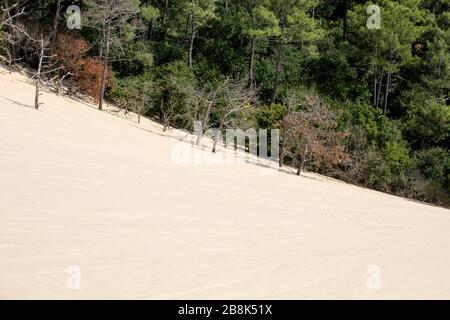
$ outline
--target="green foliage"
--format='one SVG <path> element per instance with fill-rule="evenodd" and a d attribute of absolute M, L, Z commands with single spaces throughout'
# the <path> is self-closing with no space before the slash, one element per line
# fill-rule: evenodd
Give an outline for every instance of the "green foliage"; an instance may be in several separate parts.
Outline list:
<path fill-rule="evenodd" d="M 262 128 L 272 128 L 276 127 L 279 121 L 281 121 L 286 114 L 287 111 L 286 106 L 279 104 L 272 104 L 268 105 L 265 105 L 258 110 L 256 117 L 258 125 Z"/>
<path fill-rule="evenodd" d="M 153 96 L 155 88 L 154 82 L 150 79 L 148 75 L 137 77 L 132 77 L 120 79 L 110 93 L 110 98 L 114 100 L 121 108 L 134 112 L 140 115 L 147 115 L 151 109 L 154 108 L 154 96 Z"/>
<path fill-rule="evenodd" d="M 406 111 L 403 124 L 403 130 L 406 138 L 415 146 L 419 148 L 425 148 L 435 146 L 444 146 L 450 138 L 450 106 L 440 103 L 435 100 L 422 90 L 412 90 L 405 93 L 402 103 L 403 107 Z"/>
<path fill-rule="evenodd" d="M 426 178 L 433 180 L 448 189 L 450 188 L 450 153 L 448 150 L 440 148 L 433 148 L 429 149 L 423 150 L 417 153 L 417 160 L 416 164 Z"/>
<path fill-rule="evenodd" d="M 144 22 L 151 22 L 155 20 L 160 17 L 160 13 L 159 9 L 152 6 L 148 4 L 146 4 L 141 7 L 141 15 Z"/>
<path fill-rule="evenodd" d="M 195 86 L 195 77 L 192 69 L 186 66 L 186 63 L 181 61 L 177 61 L 160 67 L 155 70 L 155 76 L 157 87 L 155 94 L 155 102 L 158 107 L 159 105 L 159 112 L 164 116 L 168 117 L 167 121 L 174 125 L 187 127 L 191 125 L 191 120 L 187 114 L 187 110 L 191 96 L 193 95 L 193 89 Z"/>
<path fill-rule="evenodd" d="M 240 23 L 242 24 L 243 34 L 251 38 L 257 38 L 273 36 L 279 36 L 281 33 L 279 25 L 279 20 L 274 13 L 267 7 L 267 3 L 260 3 L 256 5 L 256 2 L 253 0 L 243 1 L 242 6 L 245 8 L 240 8 Z"/>
<path fill-rule="evenodd" d="M 385 145 L 383 152 L 384 159 L 388 170 L 388 177 L 386 177 L 387 181 L 391 184 L 396 183 L 402 184 L 406 183 L 406 174 L 411 164 L 411 160 L 409 156 L 409 152 L 405 144 L 396 142 L 388 141 Z"/>

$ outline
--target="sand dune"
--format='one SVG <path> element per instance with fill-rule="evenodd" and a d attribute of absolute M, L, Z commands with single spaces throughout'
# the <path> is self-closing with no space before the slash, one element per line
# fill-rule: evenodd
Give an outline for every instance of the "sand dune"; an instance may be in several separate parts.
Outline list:
<path fill-rule="evenodd" d="M 283 173 L 261 175 L 261 167 L 252 164 L 230 165 L 178 165 L 171 160 L 172 150 L 179 142 L 171 138 L 171 132 L 163 134 L 158 124 L 145 120 L 140 124 L 97 110 L 92 106 L 50 93 L 42 95 L 43 106 L 38 111 L 29 106 L 33 101 L 33 87 L 25 75 L 0 70 L 0 298 L 74 298 L 205 299 L 228 298 L 232 299 L 373 298 L 417 298 L 450 299 L 450 211 L 349 185 L 310 174 L 300 177 Z M 77 266 L 81 274 L 79 291 L 67 284 L 73 275 L 69 266 Z"/>

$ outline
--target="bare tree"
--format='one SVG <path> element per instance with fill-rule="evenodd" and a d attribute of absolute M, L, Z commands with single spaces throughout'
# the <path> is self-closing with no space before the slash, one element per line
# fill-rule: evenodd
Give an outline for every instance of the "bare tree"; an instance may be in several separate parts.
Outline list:
<path fill-rule="evenodd" d="M 200 145 L 203 133 L 205 131 L 207 130 L 211 113 L 213 112 L 220 98 L 221 94 L 227 85 L 230 79 L 228 77 L 215 88 L 216 89 L 210 90 L 204 89 L 200 90 L 196 90 L 195 95 L 199 98 L 200 102 L 200 108 L 201 126 L 203 131 L 197 137 L 196 141 L 196 145 Z"/>
<path fill-rule="evenodd" d="M 31 38 L 25 30 L 25 28 L 18 20 L 18 18 L 25 15 L 25 8 L 21 7 L 21 2 L 19 1 L 10 6 L 8 0 L 3 0 L 2 9 L 2 14 L 0 22 L 0 33 L 2 34 L 3 42 L 0 46 L 0 48 L 6 56 L 0 55 L 1 59 L 7 62 L 8 67 L 11 68 L 12 64 L 17 61 L 19 61 L 23 58 L 17 58 L 15 53 L 15 49 L 18 44 L 26 37 Z"/>
<path fill-rule="evenodd" d="M 34 105 L 35 109 L 38 109 L 40 105 L 39 101 L 41 86 L 46 85 L 58 78 L 58 75 L 56 75 L 52 78 L 47 78 L 47 75 L 51 74 L 58 70 L 64 67 L 57 67 L 56 55 L 51 55 L 47 53 L 50 49 L 47 44 L 48 40 L 47 42 L 41 33 L 40 39 L 36 41 L 37 44 L 38 68 L 32 77 L 35 81 L 35 98 Z"/>
<path fill-rule="evenodd" d="M 162 117 L 163 123 L 163 132 L 167 131 L 170 127 L 172 120 L 176 114 L 176 112 L 177 102 L 173 99 L 168 99 L 168 101 L 164 101 L 164 99 L 161 99 L 161 104 L 160 109 Z"/>
<path fill-rule="evenodd" d="M 14 3 L 16 4 L 10 5 L 8 4 L 8 0 L 3 0 L 2 9 L 2 17 L 0 23 L 0 29 L 7 25 L 11 23 L 18 17 L 23 15 L 25 11 L 25 8 L 22 8 L 18 9 L 19 7 L 19 2 Z M 12 11 L 16 11 L 15 12 L 11 14 Z"/>
<path fill-rule="evenodd" d="M 214 137 L 212 152 L 216 152 L 218 142 L 220 138 L 221 132 L 224 128 L 230 127 L 230 125 L 235 124 L 238 117 L 232 117 L 245 109 L 253 107 L 257 100 L 257 95 L 258 89 L 253 87 L 249 87 L 247 80 L 239 80 L 226 78 L 212 89 L 202 89 L 194 91 L 195 102 L 197 109 L 191 111 L 193 117 L 201 123 L 201 132 L 197 132 L 196 145 L 200 145 L 204 132 L 211 128 L 211 120 L 213 117 L 215 121 L 212 125 L 216 125 L 217 133 Z"/>
<path fill-rule="evenodd" d="M 248 82 L 244 80 L 233 80 L 225 82 L 223 93 L 221 97 L 221 102 L 213 112 L 218 122 L 218 129 L 215 135 L 212 150 L 214 154 L 217 149 L 217 145 L 221 136 L 221 132 L 226 128 L 234 125 L 238 122 L 240 117 L 234 117 L 244 110 L 253 107 L 257 102 L 257 89 L 253 87 L 248 87 Z"/>
<path fill-rule="evenodd" d="M 140 0 L 88 0 L 86 3 L 90 9 L 87 14 L 88 21 L 90 22 L 90 26 L 95 28 L 100 31 L 102 47 L 101 49 L 103 61 L 103 70 L 100 87 L 98 109 L 102 110 L 108 70 L 108 66 L 110 51 L 111 34 L 117 29 L 125 24 L 128 19 L 139 12 Z"/>

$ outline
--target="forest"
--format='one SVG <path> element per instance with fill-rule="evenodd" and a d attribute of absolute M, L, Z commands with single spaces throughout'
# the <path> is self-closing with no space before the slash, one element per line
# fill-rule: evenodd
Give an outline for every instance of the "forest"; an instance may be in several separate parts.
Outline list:
<path fill-rule="evenodd" d="M 18 68 L 27 69 L 36 84 L 35 108 L 40 107 L 39 95 L 44 85 L 67 96 L 89 95 L 101 111 L 105 103 L 114 103 L 125 111 L 162 122 L 165 131 L 172 127 L 193 131 L 195 121 L 200 121 L 204 130 L 211 128 L 264 128 L 280 130 L 280 166 L 294 167 L 299 176 L 303 170 L 315 172 L 353 184 L 412 199 L 450 207 L 450 0 L 384 0 L 372 1 L 350 0 L 17 0 L 0 0 L 2 7 L 0 26 L 0 58 L 3 65 L 11 70 Z"/>

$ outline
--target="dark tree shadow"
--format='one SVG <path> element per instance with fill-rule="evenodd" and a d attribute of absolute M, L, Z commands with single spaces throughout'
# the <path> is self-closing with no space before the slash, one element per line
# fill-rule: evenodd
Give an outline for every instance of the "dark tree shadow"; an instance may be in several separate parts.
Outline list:
<path fill-rule="evenodd" d="M 34 105 L 30 105 L 24 104 L 18 101 L 8 98 L 4 98 L 4 99 L 9 101 L 13 103 L 14 104 L 19 105 L 19 106 L 28 108 L 33 109 L 37 111 L 42 111 L 38 109 L 36 109 Z"/>

